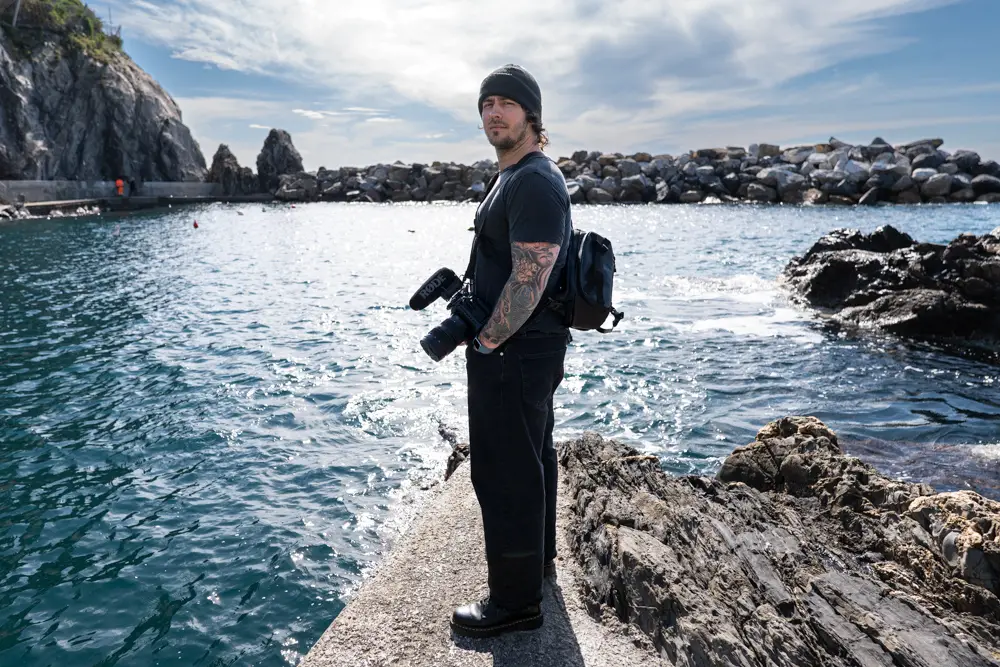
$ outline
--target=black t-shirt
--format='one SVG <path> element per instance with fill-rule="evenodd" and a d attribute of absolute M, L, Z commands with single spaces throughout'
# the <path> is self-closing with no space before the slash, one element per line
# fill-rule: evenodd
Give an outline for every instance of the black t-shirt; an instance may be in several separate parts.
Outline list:
<path fill-rule="evenodd" d="M 531 152 L 515 164 L 501 171 L 497 181 L 477 210 L 475 228 L 479 238 L 473 282 L 474 293 L 492 311 L 512 271 L 511 242 L 546 242 L 560 245 L 560 253 L 546 289 L 546 296 L 555 293 L 566 262 L 567 251 L 572 232 L 569 195 L 563 175 L 553 162 L 541 152 Z M 543 295 L 538 311 L 514 336 L 564 334 L 567 330 L 556 313 L 545 306 L 546 299 Z"/>

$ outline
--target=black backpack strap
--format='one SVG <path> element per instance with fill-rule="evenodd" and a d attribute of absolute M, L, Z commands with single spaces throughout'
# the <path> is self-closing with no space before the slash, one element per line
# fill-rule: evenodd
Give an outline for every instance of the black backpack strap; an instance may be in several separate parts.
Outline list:
<path fill-rule="evenodd" d="M 480 240 L 480 232 L 478 229 L 475 234 L 469 260 L 466 271 L 463 277 L 463 283 L 467 283 L 472 277 L 475 268 L 476 256 Z M 499 169 L 490 179 L 486 186 L 484 194 L 484 199 L 489 194 L 499 178 L 500 173 Z"/>

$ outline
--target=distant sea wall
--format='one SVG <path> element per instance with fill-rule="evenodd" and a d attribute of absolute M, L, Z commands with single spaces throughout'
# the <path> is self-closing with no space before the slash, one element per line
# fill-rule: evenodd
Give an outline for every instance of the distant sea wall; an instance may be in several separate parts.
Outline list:
<path fill-rule="evenodd" d="M 111 181 L 16 180 L 12 181 L 0 181 L 0 202 L 18 203 L 22 201 L 26 203 L 54 201 L 89 200 L 111 198 L 118 196 L 115 183 Z M 147 182 L 138 184 L 137 194 L 147 197 L 216 197 L 222 195 L 222 188 L 219 184 L 199 182 Z"/>
<path fill-rule="evenodd" d="M 694 150 L 681 155 L 622 154 L 581 151 L 556 160 L 575 204 L 653 203 L 765 203 L 855 205 L 943 203 L 1000 203 L 1000 164 L 969 150 L 945 151 L 942 139 L 928 139 L 895 146 L 878 137 L 867 145 L 853 145 L 831 138 L 828 142 L 788 147 L 767 144 Z M 485 194 L 485 185 L 498 168 L 496 162 L 486 160 L 469 165 L 451 163 L 375 165 L 361 168 L 349 167 L 279 175 L 275 198 L 286 201 L 356 201 L 379 202 L 438 201 L 480 201 Z"/>

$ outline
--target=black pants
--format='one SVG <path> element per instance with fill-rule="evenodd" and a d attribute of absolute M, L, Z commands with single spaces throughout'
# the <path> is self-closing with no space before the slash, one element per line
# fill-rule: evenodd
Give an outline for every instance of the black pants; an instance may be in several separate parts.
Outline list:
<path fill-rule="evenodd" d="M 491 598 L 503 607 L 515 609 L 541 601 L 544 562 L 555 557 L 557 465 L 553 441 L 553 394 L 563 378 L 565 353 L 569 339 L 568 335 L 512 339 L 490 355 L 482 355 L 469 348 L 466 352 L 468 383 L 471 477 L 482 512 Z"/>

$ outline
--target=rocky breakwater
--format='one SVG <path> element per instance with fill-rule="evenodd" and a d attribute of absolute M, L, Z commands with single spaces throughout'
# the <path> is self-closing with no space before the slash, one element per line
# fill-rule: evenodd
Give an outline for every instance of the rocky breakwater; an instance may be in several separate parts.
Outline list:
<path fill-rule="evenodd" d="M 479 201 L 485 192 L 485 184 L 497 171 L 496 162 L 482 161 L 470 166 L 436 162 L 430 165 L 398 163 L 365 167 L 343 167 L 333 170 L 321 166 L 317 172 L 304 172 L 301 158 L 288 132 L 272 128 L 257 159 L 257 175 L 248 167 L 242 167 L 227 145 L 220 145 L 208 174 L 207 181 L 221 184 L 225 195 L 265 193 L 273 195 L 279 201 L 297 202 L 312 201 L 382 202 L 437 201 Z"/>
<path fill-rule="evenodd" d="M 680 156 L 638 154 L 631 156 L 579 152 L 557 164 L 566 176 L 574 201 L 594 203 L 630 202 L 693 203 L 705 201 L 843 205 L 893 203 L 1000 202 L 1000 164 L 963 149 L 950 154 L 942 149 L 942 139 L 929 139 L 894 147 L 879 137 L 867 145 L 852 145 L 833 138 L 824 143 L 786 148 L 768 144 L 696 150 Z"/>
<path fill-rule="evenodd" d="M 767 144 L 696 150 L 679 156 L 579 151 L 556 161 L 565 178 L 572 199 L 575 204 L 654 203 L 771 203 L 853 205 L 971 202 L 1000 203 L 1000 164 L 963 149 L 950 153 L 942 149 L 943 140 L 929 139 L 894 147 L 878 137 L 869 145 L 856 146 L 831 138 L 827 143 L 787 148 Z M 275 197 L 289 201 L 480 201 L 488 181 L 498 168 L 496 163 L 485 159 L 470 166 L 436 162 L 430 165 L 401 163 L 291 173 L 280 181 Z"/>
<path fill-rule="evenodd" d="M 584 569 L 584 593 L 592 615 L 617 617 L 645 634 L 668 663 L 690 667 L 998 667 L 1000 658 L 1000 504 L 971 492 L 936 493 L 929 486 L 892 480 L 841 450 L 836 434 L 814 417 L 788 417 L 766 425 L 751 444 L 733 451 L 716 477 L 666 477 L 657 459 L 591 433 L 560 448 L 561 484 L 571 498 L 572 555 Z"/>
<path fill-rule="evenodd" d="M 0 180 L 114 180 L 120 177 L 140 181 L 203 181 L 206 174 L 204 157 L 182 120 L 180 109 L 173 99 L 120 49 L 120 40 L 104 33 L 99 19 L 79 1 L 67 0 L 58 4 L 36 1 L 24 3 L 18 29 L 3 25 L 0 35 Z"/>
<path fill-rule="evenodd" d="M 486 184 L 497 170 L 497 163 L 485 160 L 469 166 L 451 163 L 435 162 L 429 165 L 417 163 L 400 163 L 362 167 L 342 167 L 333 171 L 322 166 L 316 173 L 299 173 L 282 177 L 280 186 L 274 194 L 277 199 L 285 201 L 313 201 L 390 202 L 480 201 L 485 193 Z"/>
<path fill-rule="evenodd" d="M 868 235 L 855 230 L 838 229 L 823 237 L 802 256 L 793 258 L 778 280 L 791 289 L 794 296 L 840 323 L 884 330 L 891 333 L 918 338 L 937 338 L 995 345 L 1000 343 L 1000 227 L 982 236 L 962 234 L 947 245 L 917 242 L 889 225 Z"/>

